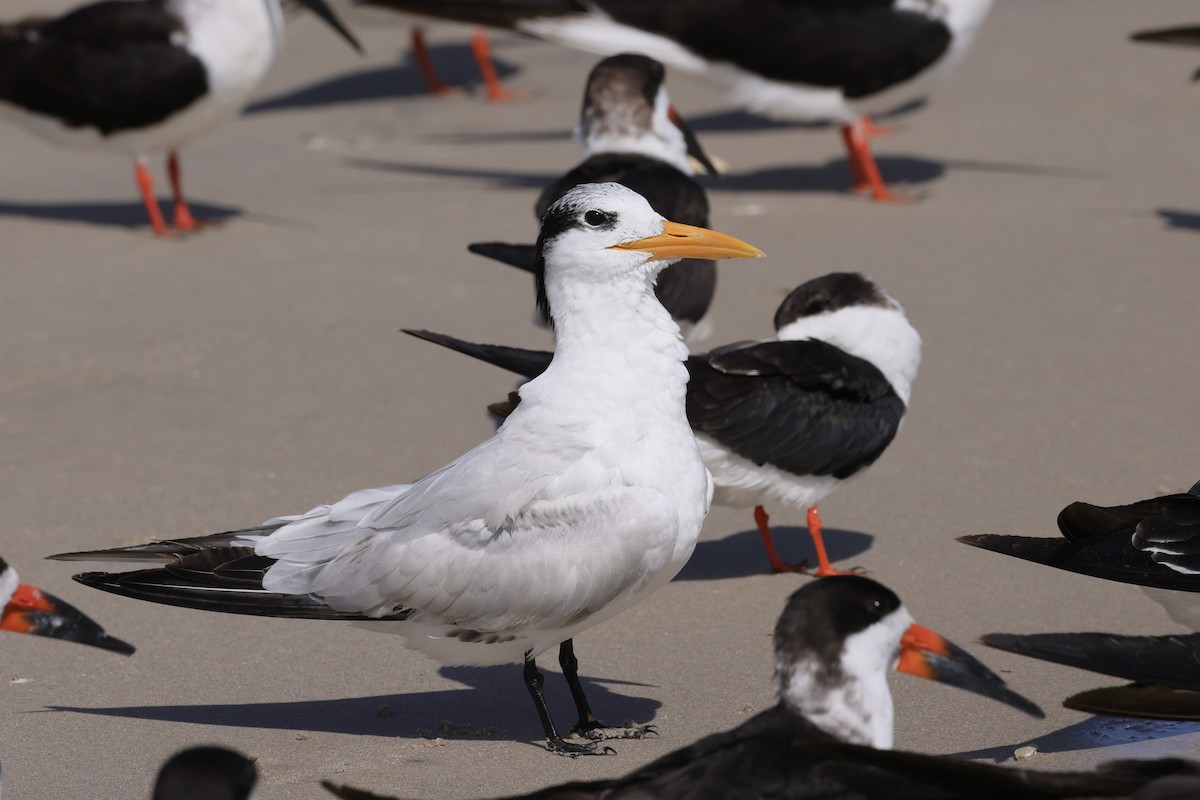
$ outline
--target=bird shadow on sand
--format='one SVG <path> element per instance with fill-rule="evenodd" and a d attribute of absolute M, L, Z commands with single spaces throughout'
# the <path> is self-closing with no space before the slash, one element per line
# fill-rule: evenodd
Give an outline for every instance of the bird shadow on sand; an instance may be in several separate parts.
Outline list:
<path fill-rule="evenodd" d="M 810 192 L 843 194 L 850 195 L 851 173 L 847 160 L 840 158 L 828 161 L 823 165 L 793 164 L 765 167 L 753 171 L 728 173 L 718 178 L 698 176 L 697 180 L 710 192 Z M 889 184 L 921 185 L 940 179 L 946 171 L 945 163 L 916 157 L 894 156 L 877 156 L 876 161 L 884 178 Z"/>
<path fill-rule="evenodd" d="M 403 738 L 514 740 L 542 741 L 542 732 L 517 664 L 497 667 L 442 667 L 438 674 L 464 684 L 467 688 L 391 695 L 300 701 L 222 704 L 141 706 L 98 708 L 51 706 L 37 713 L 62 712 L 225 727 L 289 730 Z M 609 686 L 645 686 L 637 683 L 581 676 L 590 704 L 602 721 L 615 725 L 650 722 L 661 703 L 657 700 L 621 694 Z M 558 674 L 546 671 L 546 697 L 559 731 L 569 729 L 577 717 L 565 683 Z"/>
<path fill-rule="evenodd" d="M 149 230 L 150 226 L 144 204 L 139 202 L 49 203 L 0 202 L 0 217 L 16 217 L 59 222 L 86 223 L 95 225 Z M 220 224 L 243 214 L 243 210 L 239 208 L 192 202 L 190 207 L 195 217 L 202 222 Z M 169 203 L 164 203 L 163 208 L 169 219 L 170 210 Z"/>
<path fill-rule="evenodd" d="M 1160 208 L 1155 210 L 1155 214 L 1162 220 L 1168 229 L 1200 231 L 1200 213 L 1174 209 Z"/>
<path fill-rule="evenodd" d="M 1131 744 L 1180 736 L 1200 734 L 1200 723 L 1101 716 L 1094 716 L 1089 719 L 1060 729 L 1034 739 L 1013 744 L 949 754 L 953 758 L 980 760 L 989 758 L 998 764 L 1012 759 L 1015 748 L 1024 745 L 1034 745 L 1040 753 L 1057 753 L 1087 750 Z M 1133 757 L 1126 752 L 1113 757 Z"/>
<path fill-rule="evenodd" d="M 409 52 L 399 64 L 347 73 L 254 102 L 244 112 L 249 114 L 353 103 L 373 102 L 418 95 L 428 95 L 428 90 L 418 66 Z M 430 54 L 440 79 L 448 86 L 471 92 L 482 84 L 469 44 L 443 44 L 429 47 Z M 497 59 L 495 63 L 500 80 L 507 80 L 521 71 L 515 64 Z"/>
<path fill-rule="evenodd" d="M 794 165 L 775 167 L 749 172 L 728 174 L 716 179 L 704 178 L 699 181 L 710 191 L 760 191 L 849 193 L 850 171 L 845 159 L 836 159 L 823 166 Z M 484 183 L 494 188 L 542 188 L 559 179 L 559 174 L 516 172 L 494 169 L 411 163 L 362 158 L 349 158 L 345 163 L 350 167 L 443 178 L 452 178 Z M 912 158 L 878 158 L 879 166 L 889 180 L 910 183 L 924 183 L 940 177 L 945 170 L 941 163 Z"/>
<path fill-rule="evenodd" d="M 526 173 L 482 168 L 460 167 L 421 163 L 409 163 L 363 158 L 350 158 L 345 161 L 347 166 L 361 169 L 389 171 L 413 175 L 456 178 L 468 181 L 483 182 L 497 188 L 535 188 L 539 189 L 559 179 L 560 175 L 551 173 Z"/>
<path fill-rule="evenodd" d="M 676 581 L 719 580 L 769 574 L 769 563 L 758 530 L 752 529 L 732 534 L 722 539 L 700 541 L 691 558 L 675 579 Z M 824 537 L 829 557 L 839 569 L 854 566 L 847 561 L 869 550 L 874 536 L 865 533 L 825 528 Z M 772 527 L 773 539 L 781 558 L 788 563 L 798 563 L 805 560 L 815 567 L 816 555 L 807 529 L 802 527 Z"/>

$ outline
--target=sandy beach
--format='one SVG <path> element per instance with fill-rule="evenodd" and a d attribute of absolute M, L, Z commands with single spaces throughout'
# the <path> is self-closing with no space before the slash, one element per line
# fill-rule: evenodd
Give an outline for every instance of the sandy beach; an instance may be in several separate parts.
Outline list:
<path fill-rule="evenodd" d="M 533 325 L 529 278 L 466 252 L 472 240 L 534 240 L 533 202 L 541 187 L 581 159 L 570 134 L 593 56 L 509 34 L 492 38 L 503 78 L 529 99 L 499 106 L 482 100 L 462 25 L 430 26 L 434 58 L 469 90 L 442 100 L 423 94 L 403 25 L 355 26 L 369 53 L 361 59 L 311 17 L 297 16 L 288 29 L 287 49 L 248 114 L 182 153 L 193 210 L 221 224 L 196 236 L 160 241 L 149 232 L 126 159 L 52 148 L 10 124 L 0 127 L 0 443 L 0 500 L 5 512 L 0 553 L 28 580 L 79 606 L 139 651 L 130 658 L 32 637 L 4 636 L 0 748 L 7 797 L 40 800 L 147 797 L 157 766 L 178 748 L 220 742 L 257 758 L 264 800 L 322 798 L 321 778 L 414 798 L 496 797 L 570 780 L 618 775 L 773 704 L 771 630 L 785 598 L 808 577 L 769 574 L 749 510 L 713 508 L 692 561 L 666 589 L 575 641 L 591 703 L 607 722 L 653 722 L 660 737 L 616 743 L 617 756 L 571 760 L 548 755 L 518 667 L 445 668 L 387 638 L 336 623 L 239 617 L 153 605 L 89 590 L 69 578 L 87 565 L 43 561 L 44 555 L 245 527 L 368 487 L 420 478 L 492 433 L 485 407 L 514 387 L 510 375 L 399 333 L 401 327 L 429 328 L 472 340 L 549 348 L 552 335 Z M 762 247 L 766 261 L 722 263 L 708 346 L 769 335 L 776 304 L 797 283 L 833 270 L 864 271 L 903 303 L 924 341 L 924 357 L 902 433 L 877 465 L 821 504 L 835 563 L 861 567 L 896 591 L 919 621 L 963 645 L 1048 712 L 1044 721 L 942 685 L 895 675 L 896 747 L 1011 763 L 1014 748 L 1035 743 L 1034 768 L 1081 769 L 1115 757 L 1200 756 L 1200 725 L 1097 718 L 1060 707 L 1067 694 L 1120 681 L 993 651 L 974 641 L 983 633 L 1087 630 L 1162 634 L 1183 631 L 1137 588 L 1075 576 L 959 545 L 954 536 L 986 532 L 1056 536 L 1055 514 L 1073 499 L 1110 505 L 1186 488 L 1200 478 L 1200 368 L 1195 359 L 1200 256 L 1200 88 L 1190 82 L 1200 51 L 1130 44 L 1133 30 L 1200 21 L 1185 0 L 998 0 L 973 50 L 923 108 L 890 121 L 903 131 L 874 145 L 883 175 L 919 202 L 884 207 L 853 195 L 837 129 L 774 123 L 742 112 L 714 85 L 676 70 L 667 79 L 672 98 L 709 150 L 731 164 L 728 177 L 707 180 L 714 227 Z M 785 558 L 812 555 L 800 511 L 771 510 Z M 565 723 L 573 709 L 551 653 L 542 663 L 554 713 Z M 21 0 L 7 16 L 53 5 Z"/>

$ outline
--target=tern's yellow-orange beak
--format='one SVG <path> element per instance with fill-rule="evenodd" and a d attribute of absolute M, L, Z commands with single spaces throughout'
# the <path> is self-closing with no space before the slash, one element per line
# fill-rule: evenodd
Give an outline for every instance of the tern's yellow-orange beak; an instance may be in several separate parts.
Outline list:
<path fill-rule="evenodd" d="M 761 258 L 766 255 L 757 248 L 731 236 L 704 228 L 664 220 L 664 229 L 662 234 L 614 246 L 610 249 L 632 250 L 652 253 L 652 260 L 692 258 L 708 259 Z"/>

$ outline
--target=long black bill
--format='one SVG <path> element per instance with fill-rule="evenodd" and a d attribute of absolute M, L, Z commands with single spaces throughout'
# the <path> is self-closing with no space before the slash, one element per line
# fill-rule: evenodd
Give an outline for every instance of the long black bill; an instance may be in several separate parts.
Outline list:
<path fill-rule="evenodd" d="M 672 105 L 669 109 L 669 118 L 683 134 L 687 149 L 687 154 L 701 164 L 709 175 L 720 178 L 721 173 L 703 149 L 694 133 Z"/>
<path fill-rule="evenodd" d="M 304 6 L 323 20 L 348 42 L 357 52 L 362 53 L 363 49 L 362 45 L 349 29 L 333 11 L 324 0 L 297 0 Z"/>
<path fill-rule="evenodd" d="M 107 634 L 101 626 L 70 604 L 29 584 L 19 584 L 12 597 L 3 609 L 3 616 L 0 620 L 0 630 L 36 635 L 83 644 L 125 655 L 135 653 L 135 647 Z"/>
<path fill-rule="evenodd" d="M 1044 718 L 1045 714 L 1036 704 L 1008 688 L 1002 679 L 964 650 L 935 632 L 914 623 L 902 638 L 898 671 L 941 682 L 997 700 L 1038 718 Z"/>

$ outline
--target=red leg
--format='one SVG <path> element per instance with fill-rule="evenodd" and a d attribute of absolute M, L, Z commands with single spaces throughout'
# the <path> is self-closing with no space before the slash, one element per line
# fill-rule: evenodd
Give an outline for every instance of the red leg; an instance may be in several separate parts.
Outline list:
<path fill-rule="evenodd" d="M 199 225 L 192 215 L 183 195 L 181 185 L 181 171 L 178 157 L 176 152 L 173 150 L 169 153 L 167 163 L 169 176 L 172 188 L 174 201 L 174 228 L 187 231 L 198 229 Z"/>
<path fill-rule="evenodd" d="M 843 126 L 842 133 L 846 145 L 856 192 L 870 191 L 874 200 L 881 202 L 901 202 L 906 199 L 894 194 L 888 190 L 882 179 L 871 151 L 864 121 L 860 119 L 851 125 Z"/>
<path fill-rule="evenodd" d="M 855 145 L 851 125 L 841 126 L 841 133 L 847 152 L 847 158 L 852 178 L 852 190 L 856 193 L 863 193 L 870 188 L 866 177 L 862 169 Z"/>
<path fill-rule="evenodd" d="M 471 39 L 472 48 L 477 64 L 485 85 L 488 100 L 494 102 L 506 102 L 520 99 L 520 95 L 505 88 L 500 81 L 491 56 L 490 46 L 487 40 L 484 30 L 480 27 L 475 27 Z"/>
<path fill-rule="evenodd" d="M 778 573 L 785 572 L 806 572 L 806 564 L 791 565 L 782 561 L 776 550 L 769 527 L 769 517 L 761 505 L 755 507 L 754 514 L 755 521 L 757 526 L 769 559 L 772 572 Z"/>
<path fill-rule="evenodd" d="M 825 577 L 837 575 L 847 575 L 860 574 L 862 570 L 854 569 L 843 571 L 834 569 L 829 559 L 823 542 L 821 521 L 818 507 L 815 503 L 807 512 L 807 525 L 817 553 L 818 561 L 818 567 L 814 573 L 817 577 Z"/>
<path fill-rule="evenodd" d="M 429 93 L 436 95 L 445 95 L 451 92 L 450 88 L 440 81 L 430 57 L 422 28 L 415 25 L 411 30 L 411 48 L 413 56 L 421 72 Z"/>
<path fill-rule="evenodd" d="M 135 162 L 135 179 L 140 191 L 149 217 L 150 223 L 155 234 L 161 236 L 167 234 L 167 229 L 156 197 L 154 193 L 153 180 L 144 158 L 139 156 Z"/>

